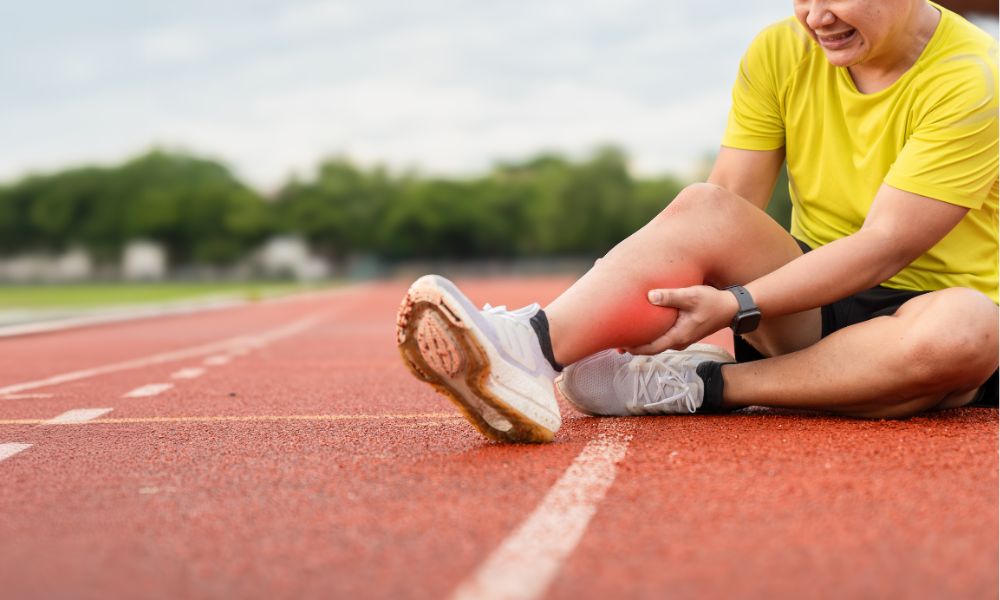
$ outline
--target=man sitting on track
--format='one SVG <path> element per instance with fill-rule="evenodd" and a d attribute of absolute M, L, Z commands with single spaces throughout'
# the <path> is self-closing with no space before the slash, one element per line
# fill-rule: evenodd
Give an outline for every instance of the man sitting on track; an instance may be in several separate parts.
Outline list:
<path fill-rule="evenodd" d="M 491 438 L 512 441 L 548 441 L 561 424 L 552 381 L 569 401 L 585 413 L 600 415 L 663 414 L 722 411 L 754 405 L 822 410 L 859 417 L 905 417 L 923 411 L 996 400 L 998 353 L 997 263 L 998 144 L 996 42 L 958 15 L 925 0 L 794 0 L 794 16 L 767 28 L 752 42 L 740 65 L 728 126 L 708 182 L 688 186 L 655 219 L 612 250 L 542 312 L 536 304 L 514 312 L 488 306 L 479 312 L 447 279 L 426 275 L 411 286 L 398 315 L 397 336 L 403 358 L 414 373 L 453 399 L 473 424 Z M 794 210 L 791 236 L 763 212 L 784 159 L 787 163 Z M 722 349 L 691 344 L 730 324 L 734 331 L 737 363 Z"/>

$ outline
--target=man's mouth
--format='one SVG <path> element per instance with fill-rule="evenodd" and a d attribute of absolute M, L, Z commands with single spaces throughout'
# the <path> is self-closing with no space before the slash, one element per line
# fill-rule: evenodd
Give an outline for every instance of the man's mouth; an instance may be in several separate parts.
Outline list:
<path fill-rule="evenodd" d="M 853 41 L 857 34 L 857 30 L 852 28 L 844 31 L 828 34 L 815 34 L 819 43 L 823 48 L 831 50 L 837 50 L 845 47 Z"/>

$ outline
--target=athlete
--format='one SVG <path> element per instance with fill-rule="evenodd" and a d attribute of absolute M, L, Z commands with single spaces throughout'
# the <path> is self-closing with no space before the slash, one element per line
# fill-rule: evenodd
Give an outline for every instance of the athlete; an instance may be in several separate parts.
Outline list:
<path fill-rule="evenodd" d="M 794 16 L 766 28 L 753 41 L 741 60 L 723 144 L 707 182 L 688 186 L 652 221 L 619 244 L 543 311 L 536 304 L 513 312 L 498 306 L 477 310 L 448 279 L 432 275 L 416 280 L 403 300 L 396 325 L 401 354 L 413 373 L 450 397 L 479 430 L 495 440 L 550 441 L 561 423 L 552 383 L 576 408 L 593 415 L 674 414 L 727 411 L 753 405 L 827 411 L 856 417 L 902 418 L 924 411 L 996 400 L 998 349 L 997 262 L 998 152 L 997 45 L 992 38 L 956 14 L 928 0 L 794 0 Z M 787 164 L 793 215 L 790 235 L 763 212 L 784 160 Z M 722 349 L 693 343 L 728 325 L 735 331 L 735 359 Z"/>

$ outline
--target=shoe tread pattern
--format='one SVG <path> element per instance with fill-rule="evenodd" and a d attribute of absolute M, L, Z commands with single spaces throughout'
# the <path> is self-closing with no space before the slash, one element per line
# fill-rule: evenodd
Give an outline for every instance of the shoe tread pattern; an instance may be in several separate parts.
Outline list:
<path fill-rule="evenodd" d="M 459 317 L 457 312 L 446 306 L 441 298 L 422 298 L 412 289 L 404 299 L 397 315 L 397 342 L 404 364 L 418 378 L 428 383 L 457 406 L 465 418 L 489 439 L 497 441 L 530 443 L 549 442 L 553 439 L 553 433 L 522 414 L 492 394 L 487 385 L 490 375 L 488 355 Z M 481 401 L 488 405 L 513 425 L 508 431 L 502 431 L 490 425 L 477 409 L 468 402 L 449 380 L 461 374 L 468 388 Z"/>

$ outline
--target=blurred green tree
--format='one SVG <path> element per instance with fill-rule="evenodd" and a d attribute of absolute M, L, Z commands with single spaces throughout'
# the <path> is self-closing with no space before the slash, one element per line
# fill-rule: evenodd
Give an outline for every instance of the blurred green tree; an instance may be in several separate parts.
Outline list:
<path fill-rule="evenodd" d="M 276 209 L 282 231 L 302 234 L 317 251 L 336 261 L 342 260 L 353 252 L 373 252 L 379 249 L 376 238 L 379 223 L 383 218 L 386 207 L 398 192 L 399 183 L 393 180 L 383 168 L 377 167 L 366 173 L 344 158 L 334 158 L 323 161 L 318 168 L 315 180 L 305 182 L 295 178 L 284 186 L 277 196 Z"/>
<path fill-rule="evenodd" d="M 166 245 L 174 262 L 226 264 L 237 259 L 272 230 L 268 208 L 258 194 L 237 180 L 223 165 L 206 159 L 155 150 L 124 164 L 115 174 L 115 189 L 106 202 L 121 207 L 123 214 L 122 230 L 125 239 L 144 238 L 156 240 Z"/>
<path fill-rule="evenodd" d="M 115 167 L 82 167 L 45 175 L 34 175 L 0 188 L 0 252 L 7 253 L 29 249 L 61 250 L 73 244 L 88 247 L 99 260 L 115 260 L 126 242 L 140 237 L 164 243 L 174 264 L 225 264 L 238 259 L 267 236 L 277 232 L 302 234 L 318 252 L 338 262 L 358 253 L 390 260 L 417 258 L 507 258 L 537 256 L 599 256 L 653 218 L 684 186 L 674 177 L 634 178 L 628 170 L 628 157 L 620 148 L 605 146 L 576 162 L 554 153 L 544 153 L 523 161 L 500 163 L 483 176 L 460 178 L 426 177 L 416 173 L 393 174 L 381 167 L 361 168 L 342 156 L 323 160 L 311 179 L 293 178 L 269 201 L 241 182 L 219 162 L 182 153 L 152 150 Z M 767 212 L 786 228 L 790 219 L 787 176 L 783 168 Z"/>
<path fill-rule="evenodd" d="M 271 230 L 269 208 L 258 194 L 240 182 L 221 164 L 192 156 L 153 150 L 116 167 L 108 168 L 89 167 L 66 170 L 55 174 L 30 176 L 0 190 L 0 251 L 9 252 L 28 249 L 61 250 L 72 244 L 80 244 L 88 248 L 98 260 L 114 260 L 128 240 L 141 238 L 163 242 L 174 262 L 228 262 L 236 259 Z"/>

